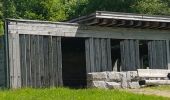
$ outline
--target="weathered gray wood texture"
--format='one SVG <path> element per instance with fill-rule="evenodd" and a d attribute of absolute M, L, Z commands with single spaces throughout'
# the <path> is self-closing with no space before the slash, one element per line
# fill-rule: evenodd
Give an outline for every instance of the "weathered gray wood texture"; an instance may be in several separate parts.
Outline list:
<path fill-rule="evenodd" d="M 9 41 L 9 49 L 10 47 L 9 52 L 9 67 L 10 71 L 9 69 L 10 79 L 9 79 L 10 81 L 10 87 L 12 88 L 16 88 L 21 87 L 21 77 L 20 62 L 20 57 L 19 42 L 19 34 L 11 34 L 7 35 L 10 37 L 8 37 Z"/>
<path fill-rule="evenodd" d="M 21 87 L 46 87 L 61 86 L 63 85 L 62 78 L 62 64 L 61 41 L 61 37 L 44 36 L 34 35 L 21 35 L 19 36 L 20 50 L 20 61 L 19 61 L 21 65 Z"/>
<path fill-rule="evenodd" d="M 82 26 L 77 24 L 61 23 L 42 22 L 34 21 L 11 21 L 9 20 L 8 28 L 11 33 L 25 34 L 29 34 L 48 35 L 55 36 L 74 37 L 87 37 L 100 38 L 104 38 L 123 39 L 134 39 L 153 40 L 163 40 L 170 39 L 170 32 L 169 30 L 149 29 L 144 29 L 126 28 L 109 27 L 91 26 Z"/>
<path fill-rule="evenodd" d="M 162 40 L 158 40 L 154 41 L 149 41 L 148 44 L 148 49 L 149 61 L 149 65 L 151 69 L 168 69 L 167 53 L 167 46 L 166 41 Z"/>
<path fill-rule="evenodd" d="M 0 88 L 3 87 L 7 86 L 6 85 L 6 74 L 5 61 L 5 49 L 4 36 L 0 36 Z"/>
<path fill-rule="evenodd" d="M 93 38 L 92 38 L 88 38 L 90 39 L 86 39 L 85 42 L 86 58 L 86 66 L 87 70 L 86 68 L 87 73 L 92 72 L 110 71 L 112 71 L 112 67 L 111 54 L 111 43 L 110 39 Z"/>
<path fill-rule="evenodd" d="M 137 72 L 138 72 L 138 76 L 141 78 L 169 78 L 167 76 L 169 72 L 170 74 L 170 70 L 164 69 L 138 69 Z"/>
<path fill-rule="evenodd" d="M 122 71 L 136 71 L 136 69 L 140 68 L 140 64 L 139 51 L 139 41 L 137 40 L 123 40 L 120 42 L 121 58 L 121 63 Z"/>

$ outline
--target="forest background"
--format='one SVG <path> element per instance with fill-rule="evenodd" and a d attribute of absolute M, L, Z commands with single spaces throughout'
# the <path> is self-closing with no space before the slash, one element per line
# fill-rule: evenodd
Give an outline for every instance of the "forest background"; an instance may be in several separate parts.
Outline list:
<path fill-rule="evenodd" d="M 0 0 L 0 32 L 2 35 L 3 31 L 3 21 L 7 18 L 26 19 L 34 20 L 57 21 L 63 21 L 78 17 L 83 15 L 87 15 L 96 11 L 110 11 L 119 12 L 136 13 L 154 15 L 170 15 L 170 0 Z"/>

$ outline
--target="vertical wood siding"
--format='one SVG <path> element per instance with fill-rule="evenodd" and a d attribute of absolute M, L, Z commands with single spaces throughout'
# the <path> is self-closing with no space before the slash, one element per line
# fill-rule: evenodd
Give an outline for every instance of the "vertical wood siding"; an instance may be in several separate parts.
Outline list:
<path fill-rule="evenodd" d="M 62 78 L 62 64 L 61 45 L 61 37 L 44 36 L 32 35 L 19 35 L 20 53 L 20 59 L 21 77 L 21 87 L 44 87 L 57 86 L 61 86 L 63 85 Z M 13 66 L 15 67 L 11 68 L 11 76 L 15 76 L 13 74 L 14 68 L 17 66 Z M 15 81 L 17 80 L 11 79 L 11 81 Z"/>
<path fill-rule="evenodd" d="M 149 62 L 149 67 L 152 69 L 166 69 L 168 68 L 167 53 L 167 45 L 165 40 L 156 40 L 152 41 L 149 41 L 148 44 L 148 48 Z"/>
<path fill-rule="evenodd" d="M 0 88 L 3 87 L 7 86 L 6 85 L 6 75 L 5 77 L 6 73 L 5 70 L 6 72 L 5 65 L 5 50 L 4 52 L 5 49 L 4 36 L 0 36 Z"/>
<path fill-rule="evenodd" d="M 122 71 L 134 71 L 139 68 L 140 68 L 140 64 L 139 51 L 139 41 L 137 40 L 122 40 L 120 43 L 121 57 L 121 61 Z"/>
<path fill-rule="evenodd" d="M 87 73 L 92 72 L 110 71 L 112 70 L 111 55 L 111 44 L 110 39 L 106 39 L 94 38 L 88 38 L 88 40 L 87 38 L 85 42 L 86 56 L 86 67 Z"/>

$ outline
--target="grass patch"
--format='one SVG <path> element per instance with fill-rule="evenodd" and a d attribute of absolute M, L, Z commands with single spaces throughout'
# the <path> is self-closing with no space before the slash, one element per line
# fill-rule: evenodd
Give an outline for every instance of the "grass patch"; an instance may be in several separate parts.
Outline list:
<path fill-rule="evenodd" d="M 43 89 L 32 89 L 28 88 L 28 89 L 8 90 L 1 90 L 0 93 L 0 100 L 169 100 L 169 98 L 160 97 L 156 96 L 150 96 L 146 95 L 136 94 L 131 93 L 120 90 L 109 90 L 91 89 L 80 89 L 74 90 L 76 89 L 59 88 Z"/>

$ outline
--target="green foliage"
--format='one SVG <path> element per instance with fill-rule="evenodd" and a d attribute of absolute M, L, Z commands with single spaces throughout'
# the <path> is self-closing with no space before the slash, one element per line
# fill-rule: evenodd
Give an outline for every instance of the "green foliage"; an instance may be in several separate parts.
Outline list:
<path fill-rule="evenodd" d="M 125 12 L 131 12 L 149 14 L 153 14 L 170 15 L 170 0 L 0 0 L 0 19 L 7 18 L 14 18 L 33 19 L 44 20 L 57 21 L 61 21 L 66 20 L 80 16 L 89 14 L 94 12 L 98 10 L 106 11 Z"/>
<path fill-rule="evenodd" d="M 53 88 L 49 89 L 21 89 L 17 90 L 1 91 L 0 94 L 0 99 L 3 100 L 169 100 L 169 98 L 160 97 L 156 96 L 151 96 L 139 94 L 135 94 L 119 90 L 112 90 L 88 89 L 78 89 L 78 90 L 62 88 Z"/>
<path fill-rule="evenodd" d="M 170 8 L 168 6 L 168 2 L 164 2 L 161 0 L 139 0 L 136 4 L 131 7 L 133 8 L 135 12 L 147 14 L 151 14 L 164 15 L 169 15 L 170 13 Z"/>
<path fill-rule="evenodd" d="M 67 16 L 65 14 L 65 9 L 63 3 L 62 4 L 61 0 L 4 0 L 3 5 L 4 10 L 3 10 L 5 19 L 6 18 L 17 18 L 32 19 L 47 20 L 54 21 L 58 21 L 65 20 Z"/>
<path fill-rule="evenodd" d="M 58 21 L 62 21 L 67 20 L 92 13 L 98 10 L 105 11 L 124 12 L 136 13 L 151 14 L 170 15 L 170 0 L 0 0 L 0 33 L 3 33 L 3 29 L 2 24 L 3 26 L 2 20 L 6 18 L 28 19 L 35 20 L 41 20 Z"/>

